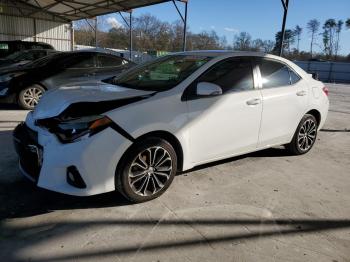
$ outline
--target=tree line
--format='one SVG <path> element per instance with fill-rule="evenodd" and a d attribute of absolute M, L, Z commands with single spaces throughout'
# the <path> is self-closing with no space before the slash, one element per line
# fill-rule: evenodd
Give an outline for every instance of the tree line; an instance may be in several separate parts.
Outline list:
<path fill-rule="evenodd" d="M 300 52 L 299 45 L 303 31 L 303 28 L 298 25 L 293 29 L 286 29 L 285 34 L 283 45 L 284 53 L 287 53 L 287 56 L 305 55 L 309 55 L 311 58 L 316 57 L 320 57 L 327 60 L 343 60 L 345 59 L 350 60 L 350 54 L 346 57 L 338 55 L 341 48 L 340 44 L 341 34 L 344 24 L 344 20 L 337 20 L 330 18 L 332 19 L 328 19 L 322 24 L 316 19 L 310 20 L 306 25 L 307 32 L 310 37 L 310 47 L 308 52 L 304 51 Z M 276 45 L 274 49 L 275 51 L 279 48 L 279 44 L 282 36 L 281 32 L 278 32 L 275 37 Z M 350 18 L 345 21 L 345 27 L 350 31 Z M 315 52 L 315 47 L 319 48 L 320 52 Z M 296 45 L 293 49 L 292 47 L 296 42 Z"/>
<path fill-rule="evenodd" d="M 316 19 L 312 19 L 306 25 L 306 32 L 310 37 L 310 47 L 308 51 L 300 51 L 300 42 L 304 33 L 304 28 L 298 25 L 293 29 L 286 29 L 282 47 L 284 56 L 290 59 L 305 59 L 316 58 L 330 60 L 346 60 L 350 61 L 350 53 L 347 57 L 339 55 L 341 48 L 340 44 L 341 34 L 344 27 L 350 30 L 350 18 L 345 21 L 332 19 L 328 19 L 322 24 Z M 141 52 L 154 51 L 178 51 L 182 50 L 183 33 L 183 24 L 180 20 L 172 23 L 161 21 L 153 15 L 146 14 L 132 18 L 133 49 Z M 187 50 L 206 50 L 221 49 L 247 51 L 260 51 L 268 53 L 278 54 L 282 33 L 277 31 L 274 40 L 253 39 L 248 32 L 241 32 L 235 35 L 232 43 L 228 43 L 226 37 L 221 37 L 213 30 L 196 33 L 187 30 Z M 128 22 L 124 20 L 123 24 L 114 25 L 108 31 L 98 30 L 97 33 L 98 46 L 127 50 L 129 46 L 129 31 Z M 90 20 L 75 22 L 75 40 L 76 44 L 95 46 L 95 35 L 93 25 L 94 21 Z M 102 29 L 107 27 L 106 17 L 101 16 L 98 20 L 98 28 Z M 316 46 L 319 51 L 315 52 Z"/>

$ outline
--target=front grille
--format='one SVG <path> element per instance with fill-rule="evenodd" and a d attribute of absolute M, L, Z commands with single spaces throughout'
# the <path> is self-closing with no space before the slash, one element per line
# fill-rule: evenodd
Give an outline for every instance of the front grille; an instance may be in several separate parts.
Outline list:
<path fill-rule="evenodd" d="M 29 128 L 25 123 L 20 123 L 15 129 L 13 133 L 13 137 L 14 143 L 15 148 L 20 160 L 20 164 L 23 170 L 29 175 L 37 182 L 41 168 L 42 160 L 42 155 L 43 149 L 38 143 L 38 137 L 37 133 Z"/>

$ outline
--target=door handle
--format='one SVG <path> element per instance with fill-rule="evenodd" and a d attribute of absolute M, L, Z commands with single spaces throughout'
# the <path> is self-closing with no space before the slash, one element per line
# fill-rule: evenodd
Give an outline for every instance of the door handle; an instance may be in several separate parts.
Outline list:
<path fill-rule="evenodd" d="M 298 96 L 304 96 L 308 93 L 305 91 L 299 91 L 295 94 Z"/>
<path fill-rule="evenodd" d="M 256 98 L 246 101 L 246 104 L 249 105 L 257 105 L 261 103 L 261 99 L 259 98 Z"/>

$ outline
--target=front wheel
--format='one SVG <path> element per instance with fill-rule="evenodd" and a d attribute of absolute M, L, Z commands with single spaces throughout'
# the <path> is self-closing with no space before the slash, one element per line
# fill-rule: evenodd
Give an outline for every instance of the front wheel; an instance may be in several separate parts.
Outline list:
<path fill-rule="evenodd" d="M 137 203 L 147 201 L 156 198 L 165 192 L 170 185 L 176 173 L 177 167 L 177 156 L 174 149 L 170 143 L 163 139 L 155 137 L 150 137 L 134 144 L 122 159 L 116 171 L 116 189 L 126 197 L 129 201 Z"/>
<path fill-rule="evenodd" d="M 35 84 L 34 85 L 27 87 L 20 91 L 18 97 L 18 104 L 22 109 L 33 110 L 34 108 L 38 103 L 45 90 L 42 86 Z"/>
<path fill-rule="evenodd" d="M 304 154 L 311 150 L 315 142 L 317 137 L 317 133 L 318 125 L 316 118 L 312 115 L 308 114 L 306 114 L 302 119 L 299 124 L 291 142 L 286 147 L 291 153 L 295 155 L 299 155 Z"/>

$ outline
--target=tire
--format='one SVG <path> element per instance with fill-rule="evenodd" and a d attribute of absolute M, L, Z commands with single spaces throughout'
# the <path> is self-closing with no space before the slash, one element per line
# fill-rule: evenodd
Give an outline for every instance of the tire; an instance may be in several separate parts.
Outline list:
<path fill-rule="evenodd" d="M 176 173 L 177 167 L 177 156 L 174 149 L 170 143 L 163 139 L 155 137 L 149 137 L 135 143 L 126 153 L 122 158 L 116 170 L 115 180 L 116 190 L 122 194 L 125 198 L 131 202 L 138 203 L 148 201 L 158 197 L 166 191 L 172 182 Z"/>
<path fill-rule="evenodd" d="M 289 144 L 286 145 L 287 150 L 288 150 L 294 155 L 301 155 L 306 153 L 311 150 L 317 138 L 317 134 L 318 124 L 316 119 L 313 115 L 307 114 L 301 119 L 301 120 L 297 128 L 292 140 Z"/>
<path fill-rule="evenodd" d="M 37 84 L 34 84 L 21 90 L 18 95 L 18 105 L 23 109 L 29 110 L 33 110 L 39 101 L 41 97 L 46 90 L 41 86 Z"/>

